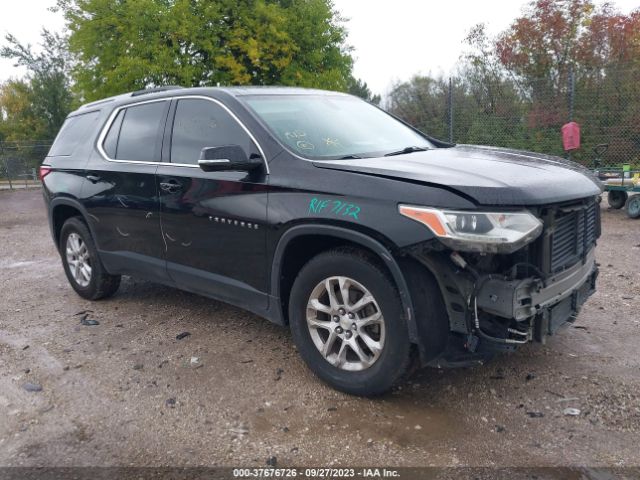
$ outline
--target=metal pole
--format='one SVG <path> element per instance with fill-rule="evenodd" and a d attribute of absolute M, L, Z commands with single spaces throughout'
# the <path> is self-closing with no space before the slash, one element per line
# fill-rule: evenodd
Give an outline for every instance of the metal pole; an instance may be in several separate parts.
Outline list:
<path fill-rule="evenodd" d="M 7 162 L 7 159 L 3 156 L 2 155 L 2 160 L 4 165 L 4 169 L 8 180 L 10 189 L 13 190 L 13 188 L 11 180 L 11 174 L 10 174 Z M 0 147 L 0 156 L 3 151 Z"/>
<path fill-rule="evenodd" d="M 574 112 L 575 90 L 575 82 L 573 66 L 571 66 L 569 72 L 569 80 L 568 78 L 569 83 L 568 88 L 569 86 L 569 99 L 568 97 L 569 103 L 569 122 L 573 122 Z M 571 161 L 571 151 L 568 151 L 567 159 Z"/>
<path fill-rule="evenodd" d="M 574 113 L 575 89 L 575 80 L 573 67 L 571 67 L 569 74 L 569 122 L 573 121 Z"/>
<path fill-rule="evenodd" d="M 449 143 L 453 143 L 453 94 L 452 79 L 450 76 L 449 80 L 448 111 L 449 135 Z"/>

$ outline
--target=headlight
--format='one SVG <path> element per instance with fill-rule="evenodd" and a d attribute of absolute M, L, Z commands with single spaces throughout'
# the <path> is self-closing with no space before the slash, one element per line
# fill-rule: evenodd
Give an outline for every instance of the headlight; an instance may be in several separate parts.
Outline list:
<path fill-rule="evenodd" d="M 399 205 L 400 214 L 426 225 L 445 245 L 455 250 L 494 253 L 511 253 L 529 243 L 539 236 L 543 228 L 542 222 L 528 211 L 514 212 L 491 212 L 451 211 L 432 208 L 403 205 Z"/>

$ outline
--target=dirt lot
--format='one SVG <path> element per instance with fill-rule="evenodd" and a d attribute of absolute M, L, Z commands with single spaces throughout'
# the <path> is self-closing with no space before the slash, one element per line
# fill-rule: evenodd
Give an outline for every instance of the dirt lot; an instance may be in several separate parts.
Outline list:
<path fill-rule="evenodd" d="M 48 232 L 40 191 L 0 191 L 0 465 L 50 466 L 129 465 L 143 466 L 190 465 L 265 466 L 267 459 L 275 455 L 278 466 L 384 465 L 405 466 L 640 466 L 640 221 L 629 220 L 623 212 L 603 209 L 603 233 L 597 253 L 601 269 L 599 290 L 582 311 L 575 326 L 563 330 L 545 346 L 531 346 L 479 368 L 420 372 L 410 383 L 378 400 L 349 397 L 324 386 L 307 370 L 296 353 L 288 331 L 238 309 L 163 286 L 126 278 L 115 298 L 91 304 L 77 296 L 68 285 Z M 99 326 L 81 326 L 77 312 L 92 310 L 88 318 L 98 320 Z M 31 392 L 24 389 L 26 382 L 42 386 L 42 391 Z M 569 407 L 580 409 L 579 416 L 567 416 L 562 412 Z M 189 365 L 192 357 L 200 358 L 200 368 Z M 180 332 L 190 332 L 190 336 L 176 341 Z"/>

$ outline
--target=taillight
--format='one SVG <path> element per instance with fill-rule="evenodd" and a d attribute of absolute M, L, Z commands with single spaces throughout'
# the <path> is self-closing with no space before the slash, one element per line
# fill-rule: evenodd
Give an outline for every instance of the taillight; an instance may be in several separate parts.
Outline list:
<path fill-rule="evenodd" d="M 49 174 L 52 170 L 52 168 L 48 166 L 42 165 L 39 168 L 39 177 L 40 181 L 43 181 L 44 177 Z"/>

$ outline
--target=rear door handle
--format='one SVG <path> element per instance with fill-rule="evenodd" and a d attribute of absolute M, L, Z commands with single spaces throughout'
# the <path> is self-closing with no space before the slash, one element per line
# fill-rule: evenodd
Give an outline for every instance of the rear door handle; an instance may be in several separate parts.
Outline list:
<path fill-rule="evenodd" d="M 168 181 L 160 183 L 160 188 L 164 191 L 170 193 L 175 193 L 181 190 L 182 189 L 182 185 L 175 180 L 168 180 Z"/>
<path fill-rule="evenodd" d="M 95 184 L 101 180 L 101 177 L 93 175 L 86 175 L 86 179 Z"/>

